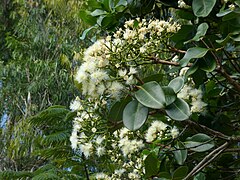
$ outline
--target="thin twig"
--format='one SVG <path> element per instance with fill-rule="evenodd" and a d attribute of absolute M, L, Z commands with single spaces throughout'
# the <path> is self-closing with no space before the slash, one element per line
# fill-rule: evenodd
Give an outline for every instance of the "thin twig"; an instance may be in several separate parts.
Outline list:
<path fill-rule="evenodd" d="M 183 179 L 186 180 L 198 173 L 200 171 L 215 159 L 226 149 L 229 144 L 229 142 L 226 142 L 220 146 L 216 149 L 214 150 L 209 154 L 194 168 L 193 167 L 192 171 Z"/>
<path fill-rule="evenodd" d="M 152 56 L 150 57 L 148 57 L 148 59 L 153 60 L 154 63 L 158 64 L 162 64 L 175 66 L 179 66 L 181 65 L 177 62 L 170 61 L 164 60 L 162 60 L 156 57 Z M 190 63 L 186 66 L 189 67 L 193 66 L 192 65 L 192 63 Z"/>
<path fill-rule="evenodd" d="M 197 128 L 200 128 L 204 130 L 212 135 L 213 135 L 221 139 L 228 140 L 228 141 L 231 140 L 231 137 L 228 136 L 220 132 L 207 127 L 203 125 L 202 125 L 190 120 L 185 120 L 187 121 L 182 122 L 188 124 Z"/>
<path fill-rule="evenodd" d="M 216 71 L 223 75 L 229 83 L 233 85 L 239 92 L 240 90 L 240 84 L 231 78 L 231 77 L 225 70 L 222 65 L 221 61 L 216 54 L 212 51 L 210 51 L 214 58 L 217 64 L 217 66 Z M 206 47 L 210 49 L 208 45 L 204 42 L 206 41 L 201 40 L 204 44 Z M 210 42 L 212 47 L 213 47 L 212 43 Z"/>
<path fill-rule="evenodd" d="M 229 149 L 225 149 L 225 152 L 240 152 L 240 148 L 227 148 Z"/>

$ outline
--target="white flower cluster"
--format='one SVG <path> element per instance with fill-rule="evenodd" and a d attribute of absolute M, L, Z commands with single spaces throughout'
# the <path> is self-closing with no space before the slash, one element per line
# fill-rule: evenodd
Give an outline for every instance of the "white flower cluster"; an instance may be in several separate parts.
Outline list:
<path fill-rule="evenodd" d="M 76 81 L 82 85 L 82 94 L 92 98 L 98 98 L 102 96 L 109 97 L 117 99 L 121 97 L 121 93 L 130 85 L 136 84 L 138 71 L 137 71 L 136 67 L 140 68 L 138 64 L 146 60 L 144 53 L 150 55 L 158 49 L 163 48 L 163 39 L 166 41 L 172 34 L 178 31 L 180 27 L 177 23 L 172 21 L 154 20 L 147 22 L 145 19 L 141 20 L 139 19 L 127 21 L 124 25 L 125 29 L 119 29 L 112 37 L 108 36 L 104 39 L 98 40 L 84 52 L 82 64 L 77 71 L 75 77 Z"/>
<path fill-rule="evenodd" d="M 125 135 L 123 135 L 121 139 L 119 140 L 118 145 L 122 152 L 125 157 L 134 153 L 137 152 L 144 147 L 144 144 L 142 140 L 132 139 L 134 140 L 129 139 L 129 138 L 126 133 Z M 129 131 L 128 129 L 124 127 L 125 128 L 121 129 L 120 134 L 124 134 L 122 132 Z"/>
<path fill-rule="evenodd" d="M 178 136 L 179 132 L 177 128 L 175 126 L 172 128 L 168 125 L 162 122 L 162 121 L 157 120 L 152 122 L 150 127 L 149 127 L 145 136 L 145 138 L 147 142 L 152 142 L 156 140 L 160 140 L 164 138 L 166 138 L 170 136 L 173 138 L 176 138 Z M 171 129 L 170 131 L 168 130 Z"/>
<path fill-rule="evenodd" d="M 202 101 L 203 94 L 201 90 L 200 89 L 196 89 L 191 86 L 186 84 L 178 94 L 177 93 L 178 98 L 180 98 L 184 99 L 188 101 L 190 101 L 191 105 L 191 112 L 202 112 L 206 109 L 204 108 L 208 105 L 206 103 Z"/>
<path fill-rule="evenodd" d="M 188 8 L 189 6 L 182 0 L 178 0 L 178 7 L 181 8 Z"/>

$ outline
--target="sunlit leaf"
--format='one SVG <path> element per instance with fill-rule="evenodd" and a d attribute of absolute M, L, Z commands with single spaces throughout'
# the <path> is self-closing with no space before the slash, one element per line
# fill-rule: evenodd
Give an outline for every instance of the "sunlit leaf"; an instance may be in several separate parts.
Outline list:
<path fill-rule="evenodd" d="M 163 86 L 162 89 L 164 92 L 165 97 L 166 105 L 168 105 L 174 102 L 175 101 L 177 97 L 175 92 L 174 92 L 173 88 L 172 88 L 168 86 Z"/>
<path fill-rule="evenodd" d="M 140 88 L 135 94 L 136 99 L 145 106 L 151 108 L 156 109 L 160 109 L 164 107 L 165 105 L 165 98 L 164 93 L 161 87 L 157 82 L 153 81 L 146 83 L 142 86 Z"/>
<path fill-rule="evenodd" d="M 205 17 L 209 15 L 213 8 L 216 2 L 216 0 L 193 0 L 192 5 L 193 11 L 195 15 L 195 16 L 200 17 Z"/>
<path fill-rule="evenodd" d="M 136 100 L 134 100 L 129 103 L 128 103 L 123 112 L 123 120 L 124 126 L 128 128 L 130 130 L 134 130 L 132 131 L 139 129 L 145 122 L 147 118 L 148 114 L 148 108 L 147 108 L 140 103 Z"/>
<path fill-rule="evenodd" d="M 214 143 L 212 138 L 205 134 L 200 133 L 198 134 L 197 134 L 193 136 L 186 139 L 185 144 L 186 147 L 189 148 L 194 151 L 199 152 L 203 152 L 208 150 L 214 147 Z"/>
<path fill-rule="evenodd" d="M 145 166 L 145 174 L 146 178 L 151 177 L 157 174 L 158 172 L 158 168 L 160 164 L 160 163 L 158 159 L 154 153 L 150 153 L 152 154 L 149 154 L 146 158 L 144 162 Z"/>
<path fill-rule="evenodd" d="M 170 87 L 174 90 L 175 93 L 177 93 L 183 88 L 184 84 L 184 79 L 181 77 L 177 77 L 173 79 L 173 81 L 172 79 L 168 85 Z"/>
<path fill-rule="evenodd" d="M 192 47 L 194 48 L 189 48 L 184 56 L 180 61 L 181 66 L 184 67 L 188 64 L 191 59 L 195 59 L 204 57 L 208 51 L 210 49 L 198 47 Z"/>
<path fill-rule="evenodd" d="M 180 167 L 176 169 L 173 173 L 173 175 L 172 180 L 180 180 L 185 179 L 183 178 L 187 175 L 188 171 L 188 167 L 186 166 L 180 166 Z"/>
<path fill-rule="evenodd" d="M 187 157 L 187 150 L 182 142 L 176 142 L 178 143 L 174 146 L 178 149 L 180 150 L 175 150 L 173 151 L 174 157 L 179 165 L 183 165 Z"/>
<path fill-rule="evenodd" d="M 165 109 L 168 116 L 173 119 L 178 121 L 182 121 L 188 119 L 191 114 L 189 106 L 184 100 L 177 98 L 173 103 L 166 107 L 166 109 Z"/>
<path fill-rule="evenodd" d="M 188 43 L 192 41 L 200 41 L 203 36 L 205 36 L 206 33 L 209 27 L 207 23 L 203 23 L 199 25 L 197 29 L 197 32 L 193 38 L 185 42 L 186 43 Z"/>

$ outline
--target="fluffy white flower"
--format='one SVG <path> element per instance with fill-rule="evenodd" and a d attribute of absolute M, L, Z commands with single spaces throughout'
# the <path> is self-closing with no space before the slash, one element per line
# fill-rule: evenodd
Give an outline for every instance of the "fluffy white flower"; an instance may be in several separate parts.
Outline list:
<path fill-rule="evenodd" d="M 171 130 L 170 135 L 171 133 L 172 138 L 176 138 L 178 136 L 179 132 L 179 130 L 174 126 Z"/>
<path fill-rule="evenodd" d="M 130 154 L 134 153 L 138 151 L 145 146 L 144 145 L 144 144 L 142 140 L 138 140 L 134 139 L 135 140 L 129 140 L 128 137 L 126 137 L 121 139 L 120 138 L 118 146 L 120 147 L 122 152 L 124 156 L 128 156 Z"/>
<path fill-rule="evenodd" d="M 98 136 L 97 137 L 95 143 L 96 141 L 96 144 L 100 145 L 103 141 L 105 138 L 100 135 Z"/>
<path fill-rule="evenodd" d="M 126 28 L 129 27 L 133 27 L 134 24 L 134 20 L 130 20 L 125 22 L 125 26 Z"/>
<path fill-rule="evenodd" d="M 124 77 L 127 73 L 127 70 L 125 69 L 120 69 L 119 68 L 118 73 L 120 77 Z"/>
<path fill-rule="evenodd" d="M 132 67 L 131 66 L 128 74 L 131 75 L 138 73 L 137 72 L 136 68 Z"/>
<path fill-rule="evenodd" d="M 97 173 L 95 176 L 96 179 L 99 180 L 103 179 L 104 180 L 109 179 L 109 176 L 102 172 L 101 173 Z"/>
<path fill-rule="evenodd" d="M 191 98 L 197 99 L 201 99 L 202 97 L 202 91 L 198 89 L 192 89 L 191 91 L 190 89 L 189 95 L 193 97 Z"/>
<path fill-rule="evenodd" d="M 138 174 L 134 172 L 130 172 L 129 174 L 128 172 L 128 177 L 129 179 L 138 180 L 139 179 L 140 180 L 141 178 L 142 177 Z"/>
<path fill-rule="evenodd" d="M 102 83 L 98 85 L 97 88 L 97 94 L 102 95 L 106 89 L 105 85 Z"/>
<path fill-rule="evenodd" d="M 117 99 L 121 93 L 121 92 L 124 88 L 124 86 L 120 83 L 116 81 L 112 82 L 110 87 L 109 88 L 109 92 L 112 96 L 112 97 Z"/>
<path fill-rule="evenodd" d="M 145 133 L 145 138 L 147 142 L 152 142 L 157 138 L 157 134 L 160 138 L 161 136 L 166 129 L 167 129 L 168 125 L 164 123 L 161 121 L 154 121 L 148 129 L 146 135 Z"/>
<path fill-rule="evenodd" d="M 140 49 L 140 53 L 145 53 L 147 49 L 145 48 L 147 47 L 144 46 L 140 47 L 139 51 Z"/>
<path fill-rule="evenodd" d="M 90 158 L 88 157 L 92 154 L 93 150 L 93 146 L 92 143 L 89 142 L 87 143 L 82 144 L 78 145 L 80 146 L 81 153 L 82 152 L 86 158 Z"/>
<path fill-rule="evenodd" d="M 100 83 L 101 81 L 109 79 L 109 77 L 107 73 L 105 71 L 101 70 L 97 70 L 90 75 L 92 76 L 90 76 L 92 81 L 96 83 Z"/>
<path fill-rule="evenodd" d="M 207 104 L 202 101 L 201 99 L 197 99 L 197 100 L 192 102 L 191 105 L 192 105 L 191 110 L 191 112 L 200 112 L 204 111 L 204 110 L 207 105 Z"/>
<path fill-rule="evenodd" d="M 72 149 L 77 149 L 78 142 L 78 138 L 77 131 L 72 131 L 72 133 L 70 137 L 70 140 Z"/>
<path fill-rule="evenodd" d="M 136 31 L 128 29 L 126 29 L 123 35 L 123 38 L 126 40 L 132 40 L 136 35 Z"/>
<path fill-rule="evenodd" d="M 91 73 L 95 72 L 95 71 L 97 67 L 97 65 L 95 61 L 91 60 L 85 62 L 81 65 L 80 69 L 82 69 L 86 72 Z"/>
<path fill-rule="evenodd" d="M 75 79 L 76 79 L 78 83 L 82 83 L 82 82 L 87 80 L 88 78 L 88 73 L 84 72 L 86 71 L 81 68 L 79 68 L 76 74 Z"/>
<path fill-rule="evenodd" d="M 97 156 L 100 157 L 105 154 L 105 150 L 106 151 L 104 147 L 97 147 L 96 152 Z"/>
<path fill-rule="evenodd" d="M 189 99 L 190 95 L 190 92 L 192 89 L 193 88 L 187 85 L 184 85 L 184 86 L 181 90 L 177 95 L 178 98 L 187 99 Z"/>
<path fill-rule="evenodd" d="M 131 76 L 126 78 L 125 81 L 126 79 L 126 84 L 130 85 L 135 83 L 136 82 L 133 75 L 131 75 Z"/>
<path fill-rule="evenodd" d="M 119 133 L 119 137 L 122 139 L 128 135 L 129 131 L 126 127 L 122 127 L 124 128 L 121 128 Z M 116 131 L 115 131 L 116 133 L 118 132 Z"/>
<path fill-rule="evenodd" d="M 120 176 L 125 172 L 127 171 L 124 169 L 118 169 L 114 171 L 114 174 L 118 175 L 119 176 Z"/>
<path fill-rule="evenodd" d="M 70 105 L 70 109 L 73 111 L 81 110 L 83 108 L 79 98 L 78 97 L 73 101 L 72 101 Z"/>

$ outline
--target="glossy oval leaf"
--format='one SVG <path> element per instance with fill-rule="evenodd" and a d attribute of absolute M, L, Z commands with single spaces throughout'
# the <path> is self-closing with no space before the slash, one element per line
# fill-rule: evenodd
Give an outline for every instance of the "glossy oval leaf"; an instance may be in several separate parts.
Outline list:
<path fill-rule="evenodd" d="M 91 13 L 92 16 L 98 16 L 107 14 L 107 12 L 103 10 L 99 9 L 97 9 L 92 12 Z"/>
<path fill-rule="evenodd" d="M 205 174 L 201 172 L 199 173 L 195 176 L 194 175 L 194 179 L 192 180 L 206 180 Z"/>
<path fill-rule="evenodd" d="M 187 149 L 185 149 L 185 147 L 183 143 L 179 141 L 175 146 L 175 147 L 180 150 L 175 150 L 173 151 L 174 157 L 179 165 L 183 165 L 187 157 Z"/>
<path fill-rule="evenodd" d="M 204 58 L 199 61 L 199 65 L 200 69 L 201 69 L 207 72 L 211 72 L 215 70 L 217 65 L 216 62 L 217 61 L 213 58 L 211 57 L 208 57 Z"/>
<path fill-rule="evenodd" d="M 123 117 L 123 112 L 126 106 L 131 100 L 131 98 L 129 97 L 127 97 L 125 98 L 120 101 L 115 102 L 111 108 L 110 109 L 108 117 L 109 121 L 113 122 L 122 121 Z"/>
<path fill-rule="evenodd" d="M 166 102 L 165 100 L 165 96 L 163 91 L 161 87 L 157 82 L 153 81 L 146 83 L 142 86 L 140 88 L 135 94 L 136 99 L 145 106 L 151 108 L 156 109 L 160 109 L 164 107 Z"/>
<path fill-rule="evenodd" d="M 195 15 L 195 16 L 200 17 L 205 17 L 209 15 L 213 8 L 216 2 L 216 0 L 193 0 L 192 5 L 193 11 Z"/>
<path fill-rule="evenodd" d="M 184 84 L 184 79 L 182 77 L 178 77 L 174 79 L 170 81 L 171 82 L 167 85 L 170 87 L 174 90 L 175 93 L 177 93 L 183 88 Z"/>
<path fill-rule="evenodd" d="M 123 122 L 124 126 L 130 130 L 134 130 L 132 131 L 139 129 L 145 122 L 147 118 L 148 114 L 148 108 L 144 106 L 136 100 L 134 100 L 127 104 L 128 105 L 124 108 L 123 115 Z"/>
<path fill-rule="evenodd" d="M 185 44 L 193 41 L 200 41 L 203 36 L 205 36 L 206 33 L 209 27 L 207 23 L 202 23 L 198 26 L 197 31 L 195 35 L 192 39 L 185 42 Z"/>
<path fill-rule="evenodd" d="M 145 166 L 145 177 L 147 178 L 151 177 L 155 175 L 157 175 L 159 168 L 160 163 L 158 159 L 154 153 L 150 153 L 146 158 L 144 162 Z"/>
<path fill-rule="evenodd" d="M 175 170 L 172 176 L 173 176 L 172 179 L 173 180 L 180 180 L 184 179 L 185 176 L 186 178 L 188 171 L 188 167 L 186 166 L 181 166 Z"/>
<path fill-rule="evenodd" d="M 173 103 L 166 107 L 166 109 L 165 109 L 168 116 L 173 119 L 179 121 L 187 120 L 191 114 L 189 106 L 184 100 L 177 98 Z"/>
<path fill-rule="evenodd" d="M 163 86 L 162 88 L 164 92 L 165 96 L 166 105 L 170 105 L 171 104 L 176 100 L 177 96 L 173 89 L 174 88 L 172 88 L 168 86 Z"/>
<path fill-rule="evenodd" d="M 212 148 L 213 146 L 214 148 L 214 143 L 212 138 L 205 134 L 199 133 L 195 135 L 186 139 L 185 144 L 186 147 L 189 148 L 194 151 L 199 152 L 203 152 L 208 150 Z"/>
<path fill-rule="evenodd" d="M 188 64 L 191 59 L 201 58 L 205 56 L 208 51 L 208 49 L 206 48 L 196 47 L 192 47 L 194 48 L 189 48 L 184 56 L 180 61 L 180 65 L 183 67 L 184 67 Z"/>

